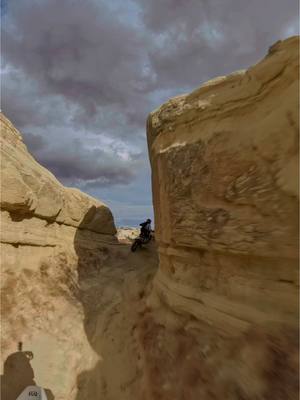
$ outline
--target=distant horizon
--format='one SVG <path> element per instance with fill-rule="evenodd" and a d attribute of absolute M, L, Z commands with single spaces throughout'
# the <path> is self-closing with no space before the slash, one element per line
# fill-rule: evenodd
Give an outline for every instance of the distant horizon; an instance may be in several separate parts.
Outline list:
<path fill-rule="evenodd" d="M 115 220 L 115 224 L 117 228 L 140 228 L 139 224 L 142 222 L 144 222 L 145 219 L 138 219 L 134 220 L 128 219 L 129 220 L 123 219 L 118 219 L 120 220 Z M 154 223 L 152 223 L 152 230 L 154 227 Z M 154 221 L 153 219 L 152 222 Z"/>

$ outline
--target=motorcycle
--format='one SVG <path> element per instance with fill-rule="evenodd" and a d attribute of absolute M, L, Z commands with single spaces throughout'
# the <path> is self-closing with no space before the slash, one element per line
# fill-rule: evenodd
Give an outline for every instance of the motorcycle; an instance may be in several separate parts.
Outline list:
<path fill-rule="evenodd" d="M 132 244 L 131 249 L 132 252 L 135 252 L 139 247 L 141 248 L 143 244 L 144 245 L 148 243 L 152 240 L 154 240 L 154 237 L 151 233 L 150 235 L 146 237 L 140 234 L 139 237 L 136 238 Z"/>

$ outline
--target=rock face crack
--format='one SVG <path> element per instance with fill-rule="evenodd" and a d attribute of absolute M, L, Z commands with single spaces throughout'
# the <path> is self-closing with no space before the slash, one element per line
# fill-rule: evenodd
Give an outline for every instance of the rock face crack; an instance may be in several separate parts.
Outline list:
<path fill-rule="evenodd" d="M 18 248 L 20 246 L 40 247 L 48 247 L 52 248 L 57 246 L 56 245 L 46 244 L 42 245 L 42 244 L 29 243 L 23 242 L 7 242 L 4 240 L 2 240 L 1 243 L 13 246 L 13 247 Z"/>

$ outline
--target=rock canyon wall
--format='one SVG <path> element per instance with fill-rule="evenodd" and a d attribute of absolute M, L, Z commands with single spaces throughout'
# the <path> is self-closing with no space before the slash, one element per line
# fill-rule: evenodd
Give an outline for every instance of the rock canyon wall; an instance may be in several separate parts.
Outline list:
<path fill-rule="evenodd" d="M 47 389 L 48 400 L 135 400 L 267 400 L 298 399 L 298 202 L 299 40 L 295 37 L 273 45 L 263 60 L 249 69 L 210 81 L 192 93 L 172 99 L 151 114 L 147 124 L 149 152 L 152 170 L 156 241 L 134 253 L 130 253 L 130 241 L 137 232 L 116 230 L 111 212 L 104 204 L 77 190 L 63 187 L 52 174 L 36 162 L 28 152 L 20 134 L 5 117 L 1 115 L 1 346 L 3 362 L 1 381 L 1 396 L 7 400 L 15 400 L 24 387 L 35 383 Z M 156 247 L 156 242 L 159 250 L 159 270 Z"/>
<path fill-rule="evenodd" d="M 104 204 L 77 190 L 63 187 L 52 174 L 36 162 L 28 152 L 20 134 L 6 117 L 1 114 L 1 278 L 1 352 L 2 356 L 1 385 L 1 399 L 14 400 L 27 386 L 36 384 L 46 389 L 48 400 L 120 399 L 130 400 L 139 398 L 142 365 L 138 347 L 138 339 L 134 333 L 140 314 L 144 308 L 149 286 L 158 265 L 157 254 L 154 244 L 135 254 L 130 252 L 131 239 L 137 236 L 137 230 L 116 230 L 111 212 Z"/>
<path fill-rule="evenodd" d="M 159 245 L 159 270 L 154 280 L 154 288 L 148 302 L 149 309 L 140 327 L 140 342 L 144 352 L 145 372 L 144 399 L 206 399 L 296 399 L 298 394 L 297 381 L 298 323 L 298 198 L 299 46 L 298 38 L 294 37 L 271 46 L 267 56 L 260 62 L 247 70 L 211 80 L 190 94 L 173 98 L 150 115 L 148 121 L 148 142 L 151 161 L 156 234 Z"/>
<path fill-rule="evenodd" d="M 34 382 L 51 390 L 56 399 L 68 399 L 75 398 L 78 388 L 77 376 L 84 370 L 93 367 L 98 360 L 97 353 L 91 348 L 86 332 L 86 315 L 82 297 L 83 291 L 81 284 L 85 276 L 100 269 L 108 256 L 107 243 L 116 243 L 114 235 L 116 231 L 112 215 L 108 207 L 76 189 L 64 188 L 52 174 L 36 162 L 28 152 L 20 134 L 6 117 L 1 114 L 1 273 L 2 317 L 1 342 L 3 363 L 1 393 L 6 400 L 15 400 L 20 391 Z M 32 361 L 27 360 L 26 351 L 34 353 Z M 22 342 L 24 352 L 18 350 L 18 342 Z"/>

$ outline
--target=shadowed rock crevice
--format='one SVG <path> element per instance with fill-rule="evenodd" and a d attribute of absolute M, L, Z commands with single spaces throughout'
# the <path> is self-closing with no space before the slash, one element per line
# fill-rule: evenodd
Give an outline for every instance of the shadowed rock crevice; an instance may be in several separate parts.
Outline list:
<path fill-rule="evenodd" d="M 158 261 L 154 244 L 144 248 L 137 254 L 132 254 L 130 250 L 130 240 L 120 242 L 111 236 L 109 242 L 90 240 L 91 215 L 96 211 L 91 209 L 83 219 L 76 232 L 74 239 L 74 246 L 78 259 L 78 298 L 82 304 L 84 315 L 84 330 L 91 348 L 96 352 L 98 359 L 94 366 L 87 370 L 80 373 L 77 378 L 77 391 L 76 399 L 90 398 L 101 399 L 109 398 L 130 400 L 139 396 L 142 372 L 139 361 L 140 357 L 137 340 L 134 333 L 139 318 L 139 312 L 145 307 L 144 300 L 145 293 L 149 292 L 149 286 L 157 267 Z"/>

